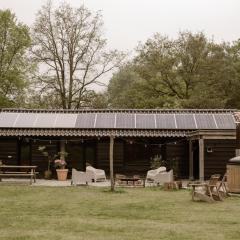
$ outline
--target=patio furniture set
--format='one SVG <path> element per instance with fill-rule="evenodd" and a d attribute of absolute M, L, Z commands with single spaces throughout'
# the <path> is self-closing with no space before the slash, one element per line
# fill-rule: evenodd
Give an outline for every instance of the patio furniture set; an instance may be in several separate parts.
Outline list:
<path fill-rule="evenodd" d="M 120 174 L 116 174 L 115 179 L 115 183 L 119 185 L 134 186 L 141 186 L 145 187 L 146 182 L 150 185 L 159 185 L 161 184 L 173 182 L 173 170 L 168 171 L 167 172 L 165 167 L 160 167 L 156 169 L 147 171 L 147 175 L 146 178 L 142 178 L 142 177 L 138 175 L 128 176 Z M 71 184 L 74 185 L 84 185 L 89 183 L 90 182 L 106 181 L 106 176 L 105 171 L 101 169 L 97 169 L 91 166 L 87 166 L 86 168 L 86 172 L 80 171 L 75 170 L 77 169 L 72 169 L 72 177 Z"/>

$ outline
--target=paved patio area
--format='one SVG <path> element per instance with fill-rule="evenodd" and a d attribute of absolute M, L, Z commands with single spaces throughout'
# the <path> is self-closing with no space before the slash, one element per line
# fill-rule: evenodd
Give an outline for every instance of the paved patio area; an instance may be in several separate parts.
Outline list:
<path fill-rule="evenodd" d="M 35 184 L 34 181 L 31 186 L 40 186 L 59 187 L 68 187 L 72 186 L 71 184 L 71 180 L 69 179 L 66 181 L 59 181 L 55 179 L 48 180 L 44 179 L 37 179 Z M 17 184 L 24 184 L 28 185 L 30 184 L 30 180 L 29 179 L 19 178 L 5 178 L 7 179 L 2 179 L 1 184 L 12 184 L 10 185 Z M 90 186 L 105 187 L 110 186 L 110 181 L 105 181 L 107 182 L 95 182 L 87 184 Z"/>
<path fill-rule="evenodd" d="M 66 181 L 59 181 L 55 179 L 48 180 L 44 179 L 37 179 L 35 184 L 33 182 L 31 186 L 37 187 L 38 186 L 59 187 L 71 187 L 71 179 L 69 179 Z M 0 184 L 7 185 L 13 185 L 17 184 L 22 185 L 22 184 L 26 185 L 30 185 L 30 181 L 29 179 L 21 178 L 7 178 L 1 180 Z M 104 182 L 93 182 L 88 184 L 89 186 L 102 187 L 110 187 L 110 180 L 108 180 Z M 116 184 L 116 186 L 127 187 L 140 187 L 143 185 L 135 185 L 137 186 L 129 185 L 120 185 Z M 183 188 L 187 188 L 187 186 L 189 182 L 188 180 L 182 180 Z M 150 187 L 155 186 L 151 183 L 145 183 L 146 188 L 147 187 Z"/>

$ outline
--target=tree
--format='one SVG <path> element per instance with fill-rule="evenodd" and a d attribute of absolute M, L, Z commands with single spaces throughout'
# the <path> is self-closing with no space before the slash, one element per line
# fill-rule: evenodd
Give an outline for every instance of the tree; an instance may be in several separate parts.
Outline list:
<path fill-rule="evenodd" d="M 109 99 L 117 100 L 115 106 L 118 107 L 122 96 L 133 97 L 136 101 L 127 101 L 132 103 L 132 108 L 201 108 L 224 108 L 229 100 L 230 95 L 227 87 L 231 82 L 231 86 L 237 86 L 233 80 L 235 75 L 234 71 L 234 67 L 230 67 L 233 58 L 230 55 L 229 45 L 225 43 L 217 44 L 212 40 L 208 40 L 203 33 L 194 34 L 190 32 L 181 32 L 176 40 L 172 40 L 157 33 L 153 38 L 147 40 L 145 44 L 140 44 L 137 49 L 137 54 L 131 64 L 131 76 L 137 76 L 134 80 L 128 81 L 129 77 L 124 77 L 128 71 L 128 68 L 122 69 L 114 75 L 110 82 L 108 90 L 109 94 Z"/>
<path fill-rule="evenodd" d="M 29 47 L 31 42 L 29 34 L 29 30 L 27 26 L 22 24 L 18 22 L 14 14 L 9 10 L 0 10 L 0 106 L 5 107 L 18 106 L 23 103 L 24 90 L 28 83 L 26 79 L 31 66 L 27 59 L 26 53 Z"/>
<path fill-rule="evenodd" d="M 226 46 L 227 58 L 227 67 L 223 70 L 225 70 L 226 75 L 223 82 L 222 89 L 224 90 L 226 101 L 226 107 L 228 108 L 232 108 L 239 109 L 240 107 L 240 96 L 239 92 L 240 86 L 240 39 L 236 41 L 235 41 L 230 45 Z"/>
<path fill-rule="evenodd" d="M 84 100 L 89 91 L 89 87 L 95 85 L 103 85 L 100 79 L 106 73 L 112 71 L 115 67 L 119 66 L 124 56 L 116 51 L 106 51 L 106 40 L 102 36 L 102 30 L 103 22 L 100 13 L 92 13 L 83 5 L 79 8 L 75 9 L 65 3 L 61 4 L 59 8 L 55 9 L 52 8 L 51 2 L 48 2 L 38 13 L 32 33 L 33 43 L 32 53 L 34 58 L 40 65 L 40 69 L 43 73 L 39 76 L 38 83 L 38 88 L 40 88 L 42 94 L 55 95 L 59 102 L 59 107 L 64 109 L 79 108 L 85 104 Z"/>

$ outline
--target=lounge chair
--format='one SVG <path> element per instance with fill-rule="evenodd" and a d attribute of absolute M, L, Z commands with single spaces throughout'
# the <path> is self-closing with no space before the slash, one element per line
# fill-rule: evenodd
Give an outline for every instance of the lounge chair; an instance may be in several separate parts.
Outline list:
<path fill-rule="evenodd" d="M 72 171 L 72 176 L 71 185 L 88 185 L 89 178 L 88 180 L 87 177 L 86 172 L 81 171 L 77 171 L 77 170 L 73 168 Z"/>
<path fill-rule="evenodd" d="M 163 185 L 165 183 L 169 183 L 173 182 L 173 170 L 169 170 L 168 172 L 161 172 L 157 174 L 154 178 L 154 183 Z"/>
<path fill-rule="evenodd" d="M 87 165 L 86 170 L 87 179 L 91 179 L 90 180 L 95 182 L 100 181 L 106 181 L 106 176 L 105 171 L 101 169 L 97 169 L 91 166 L 88 166 Z"/>
<path fill-rule="evenodd" d="M 222 201 L 222 199 L 221 195 L 219 191 L 218 182 L 220 178 L 220 174 L 216 174 L 211 176 L 209 182 L 207 183 L 194 183 L 189 185 L 192 186 L 192 200 L 194 201 L 196 198 L 203 201 L 210 202 L 215 202 L 215 200 L 219 200 Z"/>
<path fill-rule="evenodd" d="M 167 173 L 166 168 L 167 167 L 160 167 L 160 168 L 152 170 L 149 170 L 147 173 L 146 182 L 148 182 L 156 184 L 161 184 L 173 182 L 173 170 L 168 171 Z"/>
<path fill-rule="evenodd" d="M 152 170 L 150 170 L 147 172 L 146 181 L 154 181 L 155 177 L 160 173 L 162 172 L 166 172 L 166 167 L 159 167 L 159 168 Z"/>

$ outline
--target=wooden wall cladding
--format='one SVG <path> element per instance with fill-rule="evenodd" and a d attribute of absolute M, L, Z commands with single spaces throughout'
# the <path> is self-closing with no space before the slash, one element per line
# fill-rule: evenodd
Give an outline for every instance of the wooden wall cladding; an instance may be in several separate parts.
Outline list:
<path fill-rule="evenodd" d="M 38 150 L 39 146 L 46 146 L 47 149 L 52 155 L 58 153 L 59 151 L 59 143 L 55 141 L 50 141 L 52 142 L 46 141 L 39 141 L 39 140 L 35 142 L 33 141 L 32 140 L 31 158 L 31 164 L 34 165 L 38 166 L 37 169 L 37 171 L 41 173 L 47 170 L 48 162 L 47 157 L 45 156 Z M 51 166 L 53 169 L 53 162 Z"/>
<path fill-rule="evenodd" d="M 103 169 L 107 172 L 109 172 L 109 150 L 110 144 L 109 146 L 109 141 L 105 140 L 107 141 L 101 141 L 97 142 L 97 159 L 96 163 L 97 167 Z M 123 168 L 124 160 L 124 143 L 121 141 L 115 141 L 114 144 L 114 154 L 113 152 L 114 158 L 113 166 L 114 168 L 114 172 L 121 172 Z"/>
<path fill-rule="evenodd" d="M 174 143 L 170 143 L 166 145 L 166 160 L 169 168 L 174 168 L 172 169 L 176 171 L 179 173 L 174 173 L 174 175 L 177 174 L 177 177 L 182 178 L 188 178 L 189 174 L 189 165 L 188 146 L 188 141 L 183 141 L 179 142 L 177 141 Z"/>
<path fill-rule="evenodd" d="M 226 166 L 229 159 L 235 156 L 235 140 L 227 140 L 221 139 L 223 140 L 205 140 L 204 143 L 204 149 L 205 161 L 204 165 L 205 177 L 207 179 L 213 174 L 219 174 L 223 175 L 226 171 Z"/>
<path fill-rule="evenodd" d="M 83 143 L 77 141 L 75 142 L 68 142 L 66 145 L 66 149 L 65 149 L 68 154 L 66 158 L 67 164 L 67 168 L 71 169 L 74 168 L 78 170 L 85 171 L 84 151 L 84 147 Z"/>
<path fill-rule="evenodd" d="M 1 138 L 0 143 L 0 160 L 4 163 L 2 164 L 11 165 L 17 165 L 19 164 L 18 155 L 18 140 L 16 139 L 6 139 L 2 140 Z"/>

